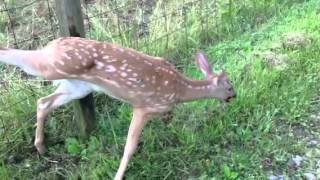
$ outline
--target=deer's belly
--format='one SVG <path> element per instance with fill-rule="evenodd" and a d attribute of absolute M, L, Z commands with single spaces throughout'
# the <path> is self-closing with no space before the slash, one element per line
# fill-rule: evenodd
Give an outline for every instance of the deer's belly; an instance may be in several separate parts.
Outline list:
<path fill-rule="evenodd" d="M 110 80 L 110 82 L 104 82 L 103 84 L 98 82 L 92 81 L 90 82 L 86 81 L 82 81 L 88 85 L 92 91 L 100 92 L 106 94 L 111 97 L 130 104 L 137 107 L 144 106 L 149 106 L 147 107 L 156 106 L 166 106 L 173 103 L 175 99 L 175 93 L 172 93 L 168 92 L 164 94 L 162 93 L 158 93 L 154 90 L 150 89 L 147 91 L 141 89 L 129 88 L 125 86 L 120 86 L 117 82 Z"/>
<path fill-rule="evenodd" d="M 110 85 L 104 84 L 104 86 L 100 86 L 95 84 L 91 84 L 90 82 L 90 87 L 95 91 L 104 93 L 112 97 L 121 101 L 126 102 L 135 106 L 142 106 L 151 104 L 155 103 L 153 101 L 156 95 L 156 93 L 151 91 L 152 92 L 142 92 L 137 90 L 125 88 L 124 87 L 120 88 L 115 88 L 114 86 Z M 158 104 L 161 104 L 159 101 Z"/>
<path fill-rule="evenodd" d="M 129 102 L 127 97 L 120 92 L 118 90 L 118 92 L 114 89 L 110 87 L 105 87 L 99 86 L 95 84 L 89 83 L 89 85 L 93 90 L 93 91 L 102 93 L 106 94 L 111 97 L 117 99 L 121 101 L 128 102 Z"/>

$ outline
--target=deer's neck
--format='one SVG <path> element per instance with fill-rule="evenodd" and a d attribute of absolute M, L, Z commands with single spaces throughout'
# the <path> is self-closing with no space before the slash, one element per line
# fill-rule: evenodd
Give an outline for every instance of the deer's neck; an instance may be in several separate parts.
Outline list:
<path fill-rule="evenodd" d="M 199 99 L 203 99 L 211 97 L 212 86 L 212 82 L 208 80 L 195 80 L 185 79 L 181 90 L 179 91 L 181 92 L 179 100 L 180 102 L 184 102 L 191 101 Z"/>

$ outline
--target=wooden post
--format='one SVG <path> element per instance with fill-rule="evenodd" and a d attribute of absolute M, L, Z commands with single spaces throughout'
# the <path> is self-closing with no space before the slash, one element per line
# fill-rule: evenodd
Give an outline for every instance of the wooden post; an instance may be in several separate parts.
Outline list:
<path fill-rule="evenodd" d="M 64 37 L 66 36 L 85 37 L 85 33 L 83 19 L 83 15 L 81 9 L 81 4 L 80 0 L 55 0 L 56 9 L 56 13 L 58 18 L 59 23 L 60 35 Z M 68 123 L 69 129 L 71 129 L 71 134 L 79 137 L 82 139 L 86 139 L 90 133 L 95 127 L 96 123 L 94 111 L 93 96 L 91 94 L 86 97 L 80 100 L 76 100 L 74 103 L 75 119 Z"/>

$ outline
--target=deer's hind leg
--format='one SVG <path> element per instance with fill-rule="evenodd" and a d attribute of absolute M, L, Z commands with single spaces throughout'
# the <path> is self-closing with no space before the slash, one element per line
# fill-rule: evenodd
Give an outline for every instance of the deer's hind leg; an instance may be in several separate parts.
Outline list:
<path fill-rule="evenodd" d="M 82 81 L 74 80 L 61 80 L 60 82 L 59 80 L 59 85 L 55 92 L 48 96 L 39 99 L 37 103 L 37 120 L 34 144 L 39 153 L 39 154 L 43 154 L 47 151 L 44 145 L 44 127 L 45 121 L 48 115 L 55 109 L 72 101 L 72 100 L 79 99 L 86 96 L 87 95 L 92 92 L 92 90 L 88 83 Z"/>

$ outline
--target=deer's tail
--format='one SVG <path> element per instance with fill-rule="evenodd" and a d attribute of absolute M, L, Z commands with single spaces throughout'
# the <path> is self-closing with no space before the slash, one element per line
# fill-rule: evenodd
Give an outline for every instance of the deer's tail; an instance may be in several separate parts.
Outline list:
<path fill-rule="evenodd" d="M 0 48 L 0 62 L 7 64 L 16 66 L 21 68 L 22 70 L 31 75 L 38 75 L 38 73 L 35 67 L 35 64 L 33 60 L 33 56 L 36 60 L 36 57 L 39 52 L 39 51 L 20 50 L 16 49 Z"/>

